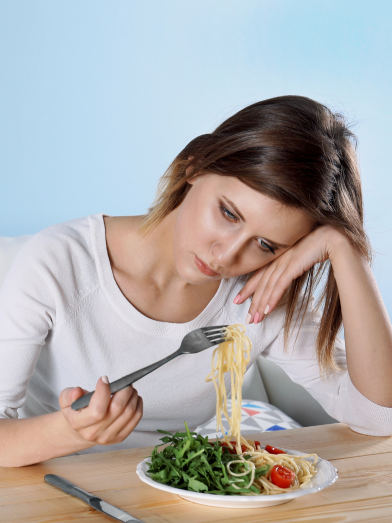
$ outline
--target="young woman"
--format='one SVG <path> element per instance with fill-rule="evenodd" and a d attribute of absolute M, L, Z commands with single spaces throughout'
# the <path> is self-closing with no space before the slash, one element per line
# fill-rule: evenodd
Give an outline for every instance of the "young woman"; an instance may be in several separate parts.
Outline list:
<path fill-rule="evenodd" d="M 248 323 L 247 333 L 253 344 L 251 365 L 261 353 L 280 365 L 294 381 L 304 386 L 331 416 L 361 433 L 382 436 L 392 435 L 392 327 L 370 267 L 371 250 L 364 229 L 360 178 L 355 153 L 355 138 L 340 115 L 305 97 L 284 96 L 252 104 L 225 121 L 212 133 L 197 137 L 177 156 L 162 179 L 155 204 L 146 216 L 111 217 L 100 214 L 55 225 L 35 235 L 21 250 L 6 278 L 0 297 L 0 466 L 21 466 L 76 452 L 91 452 L 156 444 L 159 437 L 155 429 L 182 430 L 184 419 L 193 428 L 214 416 L 215 392 L 212 383 L 204 382 L 210 367 L 212 348 L 196 355 L 183 355 L 137 382 L 137 390 L 131 386 L 111 396 L 107 376 L 111 382 L 175 351 L 187 333 L 201 326 Z M 74 412 L 69 405 L 89 390 L 97 389 L 88 407 Z M 324 270 L 324 285 L 319 308 L 311 295 Z M 343 320 L 346 347 L 337 336 Z"/>

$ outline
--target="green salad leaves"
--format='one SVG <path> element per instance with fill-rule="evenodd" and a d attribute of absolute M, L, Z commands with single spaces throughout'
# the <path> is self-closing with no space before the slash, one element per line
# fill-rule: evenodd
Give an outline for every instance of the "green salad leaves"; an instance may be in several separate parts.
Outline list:
<path fill-rule="evenodd" d="M 260 492 L 253 484 L 248 488 L 244 488 L 250 481 L 251 468 L 248 464 L 249 474 L 241 477 L 232 476 L 227 470 L 226 464 L 239 459 L 238 455 L 230 454 L 228 448 L 221 446 L 219 442 L 209 443 L 207 438 L 190 431 L 185 422 L 186 432 L 178 432 L 173 435 L 169 432 L 158 430 L 167 436 L 161 438 L 162 444 L 170 444 L 159 453 L 157 449 L 160 445 L 156 446 L 151 455 L 148 473 L 149 477 L 158 482 L 180 489 L 212 494 L 229 495 L 237 495 L 241 493 Z M 238 473 L 245 468 L 247 464 L 231 464 L 231 472 Z M 255 478 L 268 473 L 269 465 L 255 470 Z M 251 456 L 244 455 L 244 459 L 250 459 Z M 240 488 L 235 488 L 233 484 Z"/>

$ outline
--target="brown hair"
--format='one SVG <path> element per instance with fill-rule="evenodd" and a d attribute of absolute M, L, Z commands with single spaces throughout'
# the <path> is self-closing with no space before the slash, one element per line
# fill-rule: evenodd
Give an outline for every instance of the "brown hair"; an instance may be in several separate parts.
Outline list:
<path fill-rule="evenodd" d="M 281 96 L 256 103 L 244 108 L 220 124 L 212 133 L 199 136 L 191 141 L 175 158 L 160 181 L 156 200 L 146 216 L 141 231 L 148 232 L 183 201 L 191 186 L 187 181 L 194 176 L 206 173 L 235 177 L 248 186 L 286 205 L 301 209 L 309 215 L 317 227 L 323 225 L 330 225 L 346 235 L 355 247 L 367 260 L 371 261 L 371 248 L 363 226 L 363 207 L 360 176 L 356 155 L 357 141 L 341 114 L 332 112 L 328 107 L 308 98 L 299 96 Z M 324 372 L 329 368 L 337 368 L 334 356 L 335 339 L 342 324 L 342 315 L 338 289 L 331 265 L 328 261 L 314 267 L 292 282 L 278 306 L 287 305 L 284 330 L 286 347 L 290 326 L 298 301 L 302 294 L 302 300 L 298 315 L 305 311 L 314 290 L 324 276 L 325 281 L 316 307 L 323 306 L 316 347 L 320 368 Z"/>

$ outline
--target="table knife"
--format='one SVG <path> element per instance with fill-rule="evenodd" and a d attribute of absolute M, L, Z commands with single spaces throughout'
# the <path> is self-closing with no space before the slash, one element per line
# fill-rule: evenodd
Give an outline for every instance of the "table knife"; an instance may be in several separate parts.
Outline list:
<path fill-rule="evenodd" d="M 52 474 L 46 474 L 44 477 L 45 481 L 67 493 L 80 499 L 89 505 L 93 508 L 106 514 L 117 520 L 121 521 L 124 523 L 129 523 L 134 522 L 143 523 L 142 521 L 132 516 L 126 512 L 102 500 L 98 497 L 78 487 L 66 479 L 60 476 Z"/>

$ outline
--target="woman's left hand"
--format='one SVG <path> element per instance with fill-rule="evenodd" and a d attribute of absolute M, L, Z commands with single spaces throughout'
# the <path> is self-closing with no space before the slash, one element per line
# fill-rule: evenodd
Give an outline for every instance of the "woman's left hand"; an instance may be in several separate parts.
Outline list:
<path fill-rule="evenodd" d="M 257 323 L 263 320 L 266 314 L 272 312 L 293 280 L 299 277 L 317 263 L 323 262 L 330 258 L 333 248 L 338 241 L 348 241 L 346 237 L 335 229 L 328 226 L 321 226 L 308 234 L 270 263 L 256 271 L 239 293 L 241 299 L 236 298 L 236 303 L 240 304 L 253 295 L 252 301 L 246 323 Z"/>

